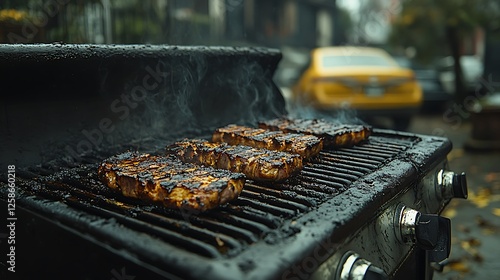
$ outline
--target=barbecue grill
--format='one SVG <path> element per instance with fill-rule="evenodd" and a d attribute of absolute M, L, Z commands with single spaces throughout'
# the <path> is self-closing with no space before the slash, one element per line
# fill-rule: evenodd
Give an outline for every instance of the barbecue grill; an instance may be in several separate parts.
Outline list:
<path fill-rule="evenodd" d="M 325 149 L 316 157 L 306 162 L 298 175 L 279 183 L 248 181 L 240 197 L 226 205 L 207 212 L 168 209 L 123 196 L 104 186 L 97 178 L 97 168 L 100 161 L 111 155 L 131 149 L 160 154 L 170 142 L 187 137 L 208 138 L 214 128 L 233 123 L 256 126 L 257 122 L 286 114 L 283 98 L 272 81 L 272 76 L 281 57 L 279 51 L 263 48 L 63 45 L 0 45 L 0 53 L 2 85 L 5 89 L 1 106 L 2 166 L 0 205 L 6 212 L 9 196 L 7 165 L 15 165 L 15 274 L 6 269 L 12 265 L 3 253 L 1 279 L 13 277 L 62 277 L 74 279 L 192 279 L 372 279 L 399 278 L 430 279 L 432 275 L 431 262 L 435 266 L 448 257 L 450 249 L 450 220 L 437 216 L 453 197 L 467 197 L 465 175 L 450 172 L 445 158 L 452 146 L 446 138 L 379 129 L 365 142 L 351 148 Z M 1 238 L 2 252 L 10 252 L 6 239 Z"/>

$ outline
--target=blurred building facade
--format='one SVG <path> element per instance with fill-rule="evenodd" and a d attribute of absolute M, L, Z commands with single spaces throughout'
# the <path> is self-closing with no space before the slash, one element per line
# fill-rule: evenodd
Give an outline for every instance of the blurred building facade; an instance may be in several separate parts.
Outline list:
<path fill-rule="evenodd" d="M 238 1 L 232 1 L 226 1 L 226 16 L 225 33 L 228 39 L 239 41 L 247 41 L 251 43 L 260 45 L 277 46 L 286 45 L 296 47 L 302 47 L 311 48 L 317 46 L 322 46 L 333 45 L 335 35 L 334 29 L 336 8 L 335 1 L 291 0 L 280 1 L 280 0 L 261 0 L 239 1 L 244 4 L 237 6 L 233 6 L 227 5 Z"/>
<path fill-rule="evenodd" d="M 52 42 L 59 41 L 70 43 L 149 43 L 153 44 L 256 45 L 275 47 L 285 45 L 308 48 L 330 45 L 345 41 L 347 31 L 342 26 L 335 0 L 177 0 L 152 0 L 148 1 L 130 0 L 50 0 L 46 1 L 28 0 L 7 0 L 2 3 L 0 10 L 13 13 L 20 12 L 22 17 L 0 17 L 0 42 L 7 43 Z"/>

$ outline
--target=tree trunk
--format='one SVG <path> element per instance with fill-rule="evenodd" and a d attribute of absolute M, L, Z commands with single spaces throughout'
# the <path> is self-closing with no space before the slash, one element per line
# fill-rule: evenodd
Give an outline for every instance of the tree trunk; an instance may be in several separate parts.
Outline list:
<path fill-rule="evenodd" d="M 455 85 L 455 99 L 459 102 L 463 101 L 467 94 L 464 82 L 462 67 L 460 61 L 461 54 L 460 51 L 460 40 L 458 31 L 457 27 L 453 26 L 448 26 L 446 31 L 448 39 L 448 41 L 454 64 L 453 71 L 454 69 L 455 79 L 454 83 Z"/>

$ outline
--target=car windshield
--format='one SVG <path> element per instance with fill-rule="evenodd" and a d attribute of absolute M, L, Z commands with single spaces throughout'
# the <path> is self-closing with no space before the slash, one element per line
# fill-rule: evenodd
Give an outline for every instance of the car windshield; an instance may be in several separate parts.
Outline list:
<path fill-rule="evenodd" d="M 342 55 L 331 55 L 329 56 L 324 56 L 321 61 L 323 67 L 328 68 L 344 66 L 394 66 L 394 64 L 388 59 L 381 56 L 365 55 L 352 56 Z"/>

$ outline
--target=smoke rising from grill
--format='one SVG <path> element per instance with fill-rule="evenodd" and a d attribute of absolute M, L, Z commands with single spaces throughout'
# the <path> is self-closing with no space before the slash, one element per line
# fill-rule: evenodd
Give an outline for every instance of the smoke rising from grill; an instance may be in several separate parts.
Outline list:
<path fill-rule="evenodd" d="M 285 113 L 283 100 L 271 79 L 271 74 L 258 63 L 244 58 L 231 60 L 224 58 L 208 61 L 206 56 L 200 54 L 183 57 L 161 60 L 155 65 L 146 65 L 141 73 L 136 75 L 135 79 L 125 86 L 126 96 L 131 96 L 139 105 L 132 104 L 129 115 L 121 117 L 116 126 L 116 131 L 110 139 L 115 143 L 130 141 L 140 142 L 143 140 L 162 139 L 167 141 L 192 135 L 209 135 L 215 128 L 231 123 L 254 125 L 260 120 L 278 117 Z M 164 145 L 166 142 L 158 141 L 158 145 Z M 143 91 L 145 95 L 141 96 Z"/>
<path fill-rule="evenodd" d="M 353 124 L 365 124 L 365 122 L 357 117 L 357 113 L 356 110 L 348 107 L 335 109 L 330 111 L 321 111 L 309 106 L 301 104 L 291 103 L 288 107 L 288 117 L 292 118 L 311 119 L 323 119 L 328 120 L 334 123 Z"/>
<path fill-rule="evenodd" d="M 234 123 L 255 125 L 258 120 L 276 117 L 285 114 L 284 100 L 271 78 L 282 55 L 278 50 L 263 48 L 149 45 L 82 45 L 60 44 L 32 44 L 27 45 L 2 45 L 2 65 L 10 66 L 1 69 L 5 92 L 16 93 L 6 95 L 3 113 L 0 118 L 3 147 L 2 161 L 18 164 L 43 164 L 49 166 L 58 166 L 57 161 L 76 162 L 94 162 L 126 149 L 153 150 L 147 147 L 160 147 L 177 138 L 209 136 L 214 127 Z"/>

